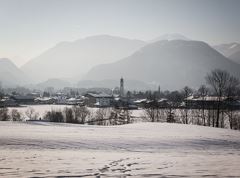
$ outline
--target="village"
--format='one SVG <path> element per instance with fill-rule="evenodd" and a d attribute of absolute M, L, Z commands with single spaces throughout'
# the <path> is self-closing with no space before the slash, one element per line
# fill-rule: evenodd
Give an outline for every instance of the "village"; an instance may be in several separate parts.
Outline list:
<path fill-rule="evenodd" d="M 185 108 L 200 109 L 204 105 L 205 109 L 216 109 L 216 104 L 219 99 L 217 96 L 211 95 L 204 95 L 190 91 L 190 88 L 184 88 L 186 89 L 185 93 L 181 95 L 175 91 L 170 93 L 169 94 L 167 90 L 165 93 L 161 93 L 160 86 L 157 91 L 135 92 L 125 91 L 124 86 L 124 80 L 122 77 L 120 80 L 120 86 L 106 92 L 100 92 L 96 89 L 97 90 L 86 91 L 81 94 L 72 91 L 68 92 L 41 92 L 37 92 L 27 93 L 23 95 L 13 92 L 12 94 L 0 95 L 0 108 L 9 107 L 20 107 L 26 105 L 71 105 L 92 107 L 101 108 L 113 107 L 122 109 L 135 110 L 139 108 L 149 107 L 154 105 L 161 108 L 168 108 L 170 104 L 174 108 Z M 235 110 L 240 109 L 240 97 L 221 97 L 220 99 L 222 103 L 225 103 L 224 107 L 230 107 Z"/>
<path fill-rule="evenodd" d="M 80 94 L 77 92 L 59 92 L 61 91 L 55 92 L 37 92 L 27 93 L 23 95 L 15 93 L 3 95 L 1 97 L 0 103 L 0 107 L 19 107 L 23 105 L 41 105 L 45 104 L 49 105 L 53 104 L 58 105 L 73 105 L 93 107 L 101 108 L 106 107 L 114 107 L 130 109 L 138 109 L 137 105 L 135 105 L 134 98 L 131 98 L 125 95 L 124 86 L 124 81 L 121 77 L 120 85 L 120 89 L 116 88 L 111 94 L 102 92 L 99 92 L 94 90 Z"/>

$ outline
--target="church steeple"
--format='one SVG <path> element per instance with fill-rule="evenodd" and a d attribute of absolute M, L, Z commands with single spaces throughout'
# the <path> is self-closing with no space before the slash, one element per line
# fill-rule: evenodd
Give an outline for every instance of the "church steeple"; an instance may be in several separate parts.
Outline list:
<path fill-rule="evenodd" d="M 124 81 L 123 77 L 121 77 L 120 82 L 120 97 L 124 97 Z"/>

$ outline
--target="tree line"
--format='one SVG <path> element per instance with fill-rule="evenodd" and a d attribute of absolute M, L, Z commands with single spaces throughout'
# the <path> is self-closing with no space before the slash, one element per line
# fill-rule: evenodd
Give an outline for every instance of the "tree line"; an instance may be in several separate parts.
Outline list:
<path fill-rule="evenodd" d="M 235 103 L 240 100 L 240 84 L 239 79 L 224 70 L 217 69 L 206 75 L 206 85 L 201 85 L 198 90 L 194 91 L 194 90 L 187 86 L 180 91 L 167 92 L 163 93 L 158 92 L 150 93 L 148 98 L 152 101 L 150 103 L 146 103 L 144 107 L 145 114 L 151 122 L 174 122 L 186 124 L 193 124 L 223 128 L 228 127 L 232 129 L 236 129 L 240 130 L 240 118 L 239 107 L 236 109 Z M 197 107 L 187 100 L 185 99 L 194 94 L 196 94 L 200 100 Z M 215 102 L 210 106 L 205 104 L 209 96 L 213 96 Z M 158 102 L 159 94 L 160 98 L 164 96 L 168 100 L 164 105 Z"/>
<path fill-rule="evenodd" d="M 28 119 L 27 121 L 46 121 L 50 122 L 69 123 L 77 124 L 100 125 L 117 125 L 128 124 L 133 122 L 131 115 L 131 111 L 127 110 L 111 108 L 99 108 L 95 111 L 90 110 L 90 109 L 85 106 L 74 106 L 72 107 L 66 107 L 63 109 L 54 110 L 48 111 L 44 114 L 42 118 L 38 116 L 40 115 L 32 108 L 28 108 L 25 112 L 25 114 Z M 13 109 L 9 112 L 8 108 L 1 108 L 0 111 L 0 121 L 24 121 L 24 117 L 22 113 L 15 109 Z"/>

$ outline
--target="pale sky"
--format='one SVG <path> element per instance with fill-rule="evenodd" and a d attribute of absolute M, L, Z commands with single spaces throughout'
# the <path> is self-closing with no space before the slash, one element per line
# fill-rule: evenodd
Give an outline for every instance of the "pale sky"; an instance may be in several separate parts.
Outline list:
<path fill-rule="evenodd" d="M 32 58 L 37 56 L 44 51 L 52 47 L 59 42 L 76 40 L 88 36 L 102 34 L 107 34 L 135 39 L 150 40 L 161 35 L 168 33 L 179 33 L 191 39 L 206 41 L 211 44 L 227 43 L 232 42 L 240 42 L 240 19 L 240 0 L 0 0 L 0 58 L 6 57 L 11 59 L 19 66 Z"/>

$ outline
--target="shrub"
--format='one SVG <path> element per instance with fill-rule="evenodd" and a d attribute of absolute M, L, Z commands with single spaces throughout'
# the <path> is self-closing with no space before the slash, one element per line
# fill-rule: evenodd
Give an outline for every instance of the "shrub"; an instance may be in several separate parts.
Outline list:
<path fill-rule="evenodd" d="M 60 111 L 55 111 L 51 110 L 53 111 L 49 111 L 44 115 L 44 119 L 49 121 L 52 122 L 64 122 L 64 118 L 62 112 Z"/>
<path fill-rule="evenodd" d="M 10 120 L 10 117 L 8 113 L 8 109 L 7 108 L 3 108 L 1 109 L 0 110 L 0 121 L 6 121 Z"/>

